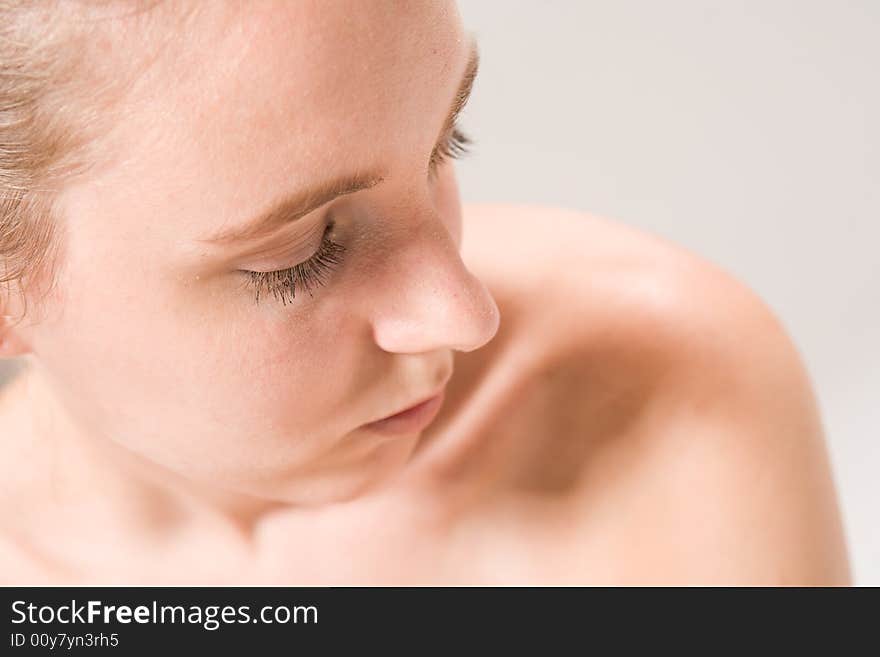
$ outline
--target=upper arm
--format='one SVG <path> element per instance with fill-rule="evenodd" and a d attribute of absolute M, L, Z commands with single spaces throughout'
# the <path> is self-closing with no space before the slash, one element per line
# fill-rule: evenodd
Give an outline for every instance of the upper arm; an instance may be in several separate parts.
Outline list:
<path fill-rule="evenodd" d="M 642 306 L 618 315 L 617 339 L 643 359 L 637 366 L 647 391 L 636 421 L 614 439 L 602 441 L 590 457 L 583 483 L 586 504 L 603 498 L 618 514 L 601 516 L 588 507 L 583 510 L 591 536 L 607 531 L 620 561 L 619 578 L 634 583 L 777 585 L 851 584 L 843 529 L 820 416 L 809 376 L 794 344 L 777 318 L 755 294 L 719 270 L 695 260 L 679 268 L 659 268 L 646 287 L 654 292 L 642 296 Z"/>
<path fill-rule="evenodd" d="M 758 303 L 729 324 L 714 327 L 723 333 L 707 339 L 707 344 L 692 348 L 691 360 L 678 375 L 684 378 L 652 409 L 662 417 L 651 464 L 663 481 L 656 484 L 688 540 L 681 546 L 668 534 L 665 549 L 683 558 L 677 561 L 683 575 L 749 584 L 849 584 L 849 574 L 841 521 L 820 418 L 808 376 L 789 338 Z"/>

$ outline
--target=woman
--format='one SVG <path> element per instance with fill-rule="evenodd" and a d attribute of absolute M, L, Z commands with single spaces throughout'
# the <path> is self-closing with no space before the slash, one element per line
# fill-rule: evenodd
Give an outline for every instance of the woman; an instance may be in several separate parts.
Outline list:
<path fill-rule="evenodd" d="M 797 352 L 770 311 L 743 285 L 681 248 L 602 218 L 560 209 L 505 205 L 461 206 L 452 161 L 469 143 L 455 121 L 478 72 L 478 50 L 451 2 L 399 3 L 351 1 L 313 3 L 3 2 L 2 252 L 9 282 L 3 296 L 2 356 L 27 363 L 0 399 L 4 583 L 338 584 L 849 584 L 847 556 L 816 403 Z"/>

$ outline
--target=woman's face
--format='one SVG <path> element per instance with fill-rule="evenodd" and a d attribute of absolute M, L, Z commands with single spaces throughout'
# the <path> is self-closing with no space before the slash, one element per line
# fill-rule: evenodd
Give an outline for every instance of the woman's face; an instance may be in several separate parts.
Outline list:
<path fill-rule="evenodd" d="M 45 318 L 24 336 L 59 398 L 84 432 L 188 478 L 275 500 L 308 502 L 347 498 L 396 470 L 410 456 L 418 435 L 384 437 L 362 426 L 403 409 L 436 392 L 451 376 L 454 350 L 474 350 L 494 337 L 499 312 L 487 290 L 462 264 L 460 200 L 449 160 L 429 172 L 432 151 L 449 136 L 447 120 L 473 52 L 453 2 L 318 2 L 199 3 L 182 32 L 142 53 L 133 44 L 115 43 L 105 57 L 144 58 L 133 86 L 114 109 L 114 124 L 102 147 L 107 160 L 63 192 L 58 205 L 65 217 L 63 258 Z M 266 232 L 251 228 L 267 213 L 271 222 Z"/>

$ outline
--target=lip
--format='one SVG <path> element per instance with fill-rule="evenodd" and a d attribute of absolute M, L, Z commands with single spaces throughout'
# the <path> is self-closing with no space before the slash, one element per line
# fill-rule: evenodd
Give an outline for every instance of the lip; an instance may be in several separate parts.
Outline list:
<path fill-rule="evenodd" d="M 363 425 L 368 430 L 383 434 L 407 434 L 420 431 L 429 425 L 437 415 L 443 403 L 445 392 L 442 388 L 438 393 L 429 398 L 424 400 L 397 413 L 367 424 Z"/>

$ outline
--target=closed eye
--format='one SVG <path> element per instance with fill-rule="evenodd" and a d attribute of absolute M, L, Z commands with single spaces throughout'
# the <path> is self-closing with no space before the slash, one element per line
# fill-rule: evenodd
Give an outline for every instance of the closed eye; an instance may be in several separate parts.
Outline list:
<path fill-rule="evenodd" d="M 240 270 L 248 276 L 248 282 L 254 291 L 255 302 L 259 303 L 261 297 L 270 294 L 284 305 L 291 303 L 295 299 L 297 290 L 302 289 L 312 297 L 314 289 L 327 283 L 332 270 L 342 262 L 345 247 L 330 237 L 333 226 L 332 221 L 325 230 L 321 244 L 315 254 L 305 261 L 288 268 L 268 272 Z M 435 178 L 437 171 L 442 164 L 450 159 L 459 159 L 470 153 L 474 141 L 463 132 L 458 125 L 454 125 L 445 138 L 434 150 L 430 158 L 428 170 L 430 179 Z"/>
<path fill-rule="evenodd" d="M 248 276 L 248 283 L 254 288 L 255 302 L 259 303 L 261 296 L 270 294 L 284 305 L 292 302 L 300 288 L 313 297 L 312 290 L 327 283 L 332 270 L 342 262 L 345 247 L 332 239 L 330 235 L 334 225 L 332 220 L 326 228 L 319 248 L 310 258 L 289 268 L 267 272 L 240 270 Z"/>

